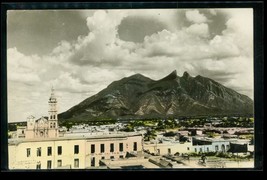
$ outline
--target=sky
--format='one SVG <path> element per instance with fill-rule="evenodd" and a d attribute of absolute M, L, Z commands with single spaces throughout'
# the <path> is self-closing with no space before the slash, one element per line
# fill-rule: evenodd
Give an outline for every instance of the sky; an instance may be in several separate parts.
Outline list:
<path fill-rule="evenodd" d="M 9 10 L 7 16 L 7 67 L 8 89 L 8 122 L 26 121 L 27 117 L 32 115 L 37 118 L 48 115 L 48 99 L 53 85 L 58 101 L 58 112 L 63 112 L 105 88 L 112 82 L 134 74 L 140 73 L 155 80 L 161 79 L 175 70 L 180 77 L 185 70 L 192 76 L 200 75 L 208 77 L 253 99 L 253 9 L 137 9 L 135 10 Z"/>

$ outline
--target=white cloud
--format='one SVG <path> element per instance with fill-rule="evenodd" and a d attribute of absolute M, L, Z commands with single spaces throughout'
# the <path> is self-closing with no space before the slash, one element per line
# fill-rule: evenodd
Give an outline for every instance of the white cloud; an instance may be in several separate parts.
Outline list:
<path fill-rule="evenodd" d="M 68 52 L 72 51 L 72 44 L 66 41 L 61 41 L 58 45 L 58 46 L 53 49 L 52 52 L 53 55 L 62 54 L 68 53 Z"/>
<path fill-rule="evenodd" d="M 37 70 L 40 65 L 39 63 L 41 63 L 39 57 L 35 55 L 31 56 L 26 56 L 19 52 L 18 52 L 16 48 L 12 48 L 7 50 L 7 60 L 8 58 L 7 64 L 8 68 L 7 73 L 7 77 L 9 81 L 23 82 L 28 83 L 40 82 L 39 74 Z"/>
<path fill-rule="evenodd" d="M 235 44 L 234 39 L 230 36 L 224 35 L 226 36 L 222 36 L 216 35 L 209 43 L 209 45 L 211 49 L 211 54 L 215 57 L 220 58 L 231 57 L 235 57 L 240 55 L 240 51 L 239 47 Z"/>
<path fill-rule="evenodd" d="M 226 10 L 224 11 L 228 12 L 230 17 L 226 24 L 227 28 L 227 29 L 223 31 L 223 35 L 227 36 L 231 36 L 233 38 L 234 42 L 239 48 L 242 52 L 244 54 L 246 54 L 246 56 L 253 56 L 253 9 L 237 9 L 233 11 Z"/>
<path fill-rule="evenodd" d="M 203 23 L 199 24 L 193 24 L 185 30 L 187 31 L 187 32 L 200 37 L 208 37 L 209 35 L 209 28 L 207 24 Z"/>
<path fill-rule="evenodd" d="M 185 12 L 187 13 L 185 14 L 188 21 L 195 23 L 203 23 L 207 22 L 207 18 L 197 10 L 190 10 Z"/>

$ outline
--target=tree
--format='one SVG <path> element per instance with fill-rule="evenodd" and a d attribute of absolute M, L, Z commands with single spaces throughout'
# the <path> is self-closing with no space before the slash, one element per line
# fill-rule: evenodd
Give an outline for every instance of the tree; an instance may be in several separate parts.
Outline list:
<path fill-rule="evenodd" d="M 149 130 L 151 129 L 147 130 L 147 132 L 144 137 L 145 141 L 151 141 L 149 140 L 155 139 L 156 135 L 156 134 L 155 130 Z"/>
<path fill-rule="evenodd" d="M 8 130 L 11 131 L 16 131 L 17 129 L 17 125 L 15 124 L 8 124 Z"/>
<path fill-rule="evenodd" d="M 132 125 L 127 125 L 126 127 L 122 129 L 122 131 L 129 132 L 134 132 L 134 129 Z"/>

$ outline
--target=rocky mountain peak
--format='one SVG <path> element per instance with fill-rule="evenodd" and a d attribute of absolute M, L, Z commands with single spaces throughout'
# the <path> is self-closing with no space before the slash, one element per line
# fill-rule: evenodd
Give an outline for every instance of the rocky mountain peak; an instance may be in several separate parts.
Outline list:
<path fill-rule="evenodd" d="M 190 74 L 186 71 L 184 72 L 182 77 L 187 78 L 191 77 Z"/>
<path fill-rule="evenodd" d="M 168 75 L 159 81 L 173 80 L 177 78 L 178 76 L 177 75 L 177 71 L 175 70 L 173 71 Z"/>

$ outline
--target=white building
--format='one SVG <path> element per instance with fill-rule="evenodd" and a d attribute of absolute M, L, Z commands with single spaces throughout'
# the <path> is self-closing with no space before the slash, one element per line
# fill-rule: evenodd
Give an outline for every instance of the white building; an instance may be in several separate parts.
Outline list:
<path fill-rule="evenodd" d="M 143 149 L 142 140 L 142 135 L 134 133 L 128 134 L 112 134 L 103 136 L 73 137 L 48 138 L 40 140 L 41 139 L 10 139 L 8 148 L 9 152 L 9 169 L 42 169 L 67 168 L 81 168 L 81 169 L 93 167 L 99 167 L 101 159 L 114 159 L 125 158 L 127 153 L 133 154 L 142 153 Z"/>
<path fill-rule="evenodd" d="M 193 151 L 192 144 L 192 142 L 186 142 L 182 143 L 178 142 L 168 142 L 158 143 L 156 140 L 154 143 L 150 142 L 145 142 L 144 145 L 144 150 L 149 151 L 147 152 L 153 153 L 156 155 L 165 155 L 178 153 L 182 154 L 183 153 L 189 153 Z"/>
<path fill-rule="evenodd" d="M 199 153 L 208 152 L 227 152 L 230 148 L 230 144 L 231 142 L 238 143 L 236 142 L 241 142 L 244 144 L 250 145 L 249 144 L 249 140 L 232 139 L 214 138 L 193 138 L 193 152 Z"/>

